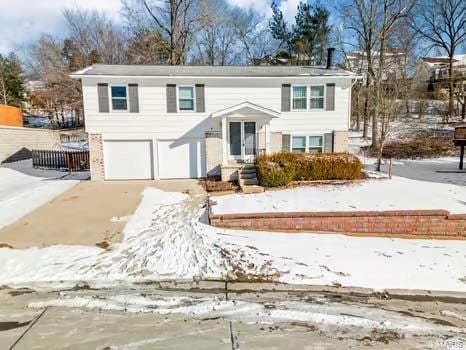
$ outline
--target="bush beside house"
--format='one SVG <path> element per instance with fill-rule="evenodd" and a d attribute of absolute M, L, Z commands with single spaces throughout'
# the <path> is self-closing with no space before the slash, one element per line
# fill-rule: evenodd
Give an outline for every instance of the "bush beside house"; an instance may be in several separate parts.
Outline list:
<path fill-rule="evenodd" d="M 356 156 L 344 153 L 315 154 L 282 152 L 269 155 L 261 155 L 258 159 L 256 164 L 260 182 L 262 186 L 269 187 L 285 186 L 295 181 L 334 180 L 353 180 L 361 177 L 362 164 Z"/>

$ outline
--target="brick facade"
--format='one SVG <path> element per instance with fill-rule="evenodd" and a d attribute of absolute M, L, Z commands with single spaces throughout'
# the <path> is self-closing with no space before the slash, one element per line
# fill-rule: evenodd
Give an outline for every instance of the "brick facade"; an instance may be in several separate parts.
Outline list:
<path fill-rule="evenodd" d="M 102 134 L 90 134 L 89 137 L 90 164 L 91 180 L 99 181 L 100 180 L 104 180 L 105 178 L 104 160 Z"/>
<path fill-rule="evenodd" d="M 213 226 L 237 229 L 283 231 L 310 231 L 354 233 L 405 234 L 425 236 L 449 236 L 466 237 L 466 214 L 452 214 L 444 210 L 404 210 L 400 211 L 380 211 L 330 212 L 305 212 L 271 213 L 237 214 L 210 215 L 210 221 Z"/>

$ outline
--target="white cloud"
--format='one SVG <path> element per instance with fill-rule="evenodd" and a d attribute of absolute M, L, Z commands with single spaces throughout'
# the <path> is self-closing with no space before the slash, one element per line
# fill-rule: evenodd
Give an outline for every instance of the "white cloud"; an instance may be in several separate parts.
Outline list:
<path fill-rule="evenodd" d="M 252 9 L 262 14 L 263 15 L 269 16 L 271 14 L 271 10 L 270 6 L 271 2 L 268 0 L 228 0 L 228 2 L 232 5 L 237 6 L 241 8 L 248 9 Z"/>
<path fill-rule="evenodd" d="M 283 14 L 286 21 L 290 24 L 294 22 L 294 18 L 296 14 L 297 10 L 297 7 L 301 0 L 286 0 L 288 1 L 283 1 L 281 2 L 279 7 Z"/>
<path fill-rule="evenodd" d="M 227 0 L 230 4 L 246 9 L 253 9 L 258 12 L 265 16 L 269 17 L 272 15 L 271 6 L 272 0 Z M 283 0 L 279 3 L 279 7 L 283 14 L 285 19 L 289 23 L 293 23 L 294 19 L 298 5 L 301 0 Z"/>
<path fill-rule="evenodd" d="M 118 17 L 121 4 L 119 0 L 38 0 L 34 1 L 28 0 L 0 0 L 0 13 L 9 15 L 7 16 L 3 15 L 0 24 L 0 53 L 5 53 L 32 42 L 45 32 L 52 33 L 59 33 L 63 26 L 62 10 L 66 8 L 71 8 L 78 7 L 88 9 L 97 9 L 103 11 L 111 17 Z"/>

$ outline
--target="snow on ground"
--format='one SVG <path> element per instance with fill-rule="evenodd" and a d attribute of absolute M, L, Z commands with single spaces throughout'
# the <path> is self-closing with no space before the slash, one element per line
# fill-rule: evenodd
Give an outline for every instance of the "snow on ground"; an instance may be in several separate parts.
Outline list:
<path fill-rule="evenodd" d="M 72 180 L 52 180 L 26 175 L 11 169 L 0 167 L 0 229 L 5 226 L 13 222 L 77 184 L 80 181 Z"/>
<path fill-rule="evenodd" d="M 212 227 L 201 222 L 203 209 L 185 194 L 166 192 L 153 188 L 149 188 L 144 191 L 142 202 L 125 227 L 123 241 L 106 250 L 95 247 L 56 246 L 23 250 L 0 248 L 0 285 L 31 285 L 48 283 L 49 287 L 64 281 L 72 285 L 79 281 L 86 281 L 93 286 L 150 280 L 226 278 L 255 278 L 285 282 L 324 285 L 356 286 L 379 289 L 396 288 L 466 291 L 466 241 L 409 240 L 385 238 L 368 238 L 326 234 L 287 234 L 228 230 Z"/>
<path fill-rule="evenodd" d="M 178 314 L 200 319 L 207 318 L 225 318 L 231 320 L 240 320 L 244 322 L 268 324 L 278 322 L 288 322 L 293 321 L 310 322 L 324 328 L 335 326 L 353 326 L 370 329 L 401 331 L 405 333 L 427 333 L 451 331 L 457 332 L 458 328 L 439 325 L 421 318 L 410 318 L 393 311 L 389 311 L 372 307 L 339 304 L 326 301 L 322 303 L 311 303 L 300 301 L 279 301 L 264 307 L 263 303 L 247 301 L 228 301 L 213 297 L 151 297 L 134 294 L 99 296 L 75 296 L 62 293 L 58 298 L 32 302 L 28 306 L 32 308 L 57 307 L 67 307 L 106 310 L 114 310 L 139 313 Z"/>
<path fill-rule="evenodd" d="M 235 194 L 211 198 L 218 203 L 212 207 L 213 214 L 240 213 L 280 212 L 305 211 L 364 211 L 435 209 L 444 209 L 454 213 L 466 213 L 466 187 L 447 184 L 442 184 L 419 181 L 394 176 L 392 180 L 370 180 L 359 183 L 347 185 L 329 185 L 298 187 L 283 190 L 267 191 L 253 196 L 245 194 Z"/>

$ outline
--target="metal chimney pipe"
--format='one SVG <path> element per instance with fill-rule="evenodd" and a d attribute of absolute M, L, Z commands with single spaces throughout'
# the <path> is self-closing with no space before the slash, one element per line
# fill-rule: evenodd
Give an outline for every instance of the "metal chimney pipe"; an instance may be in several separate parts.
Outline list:
<path fill-rule="evenodd" d="M 332 47 L 327 49 L 327 62 L 326 69 L 333 69 L 335 68 L 334 61 L 334 56 L 335 48 Z"/>

